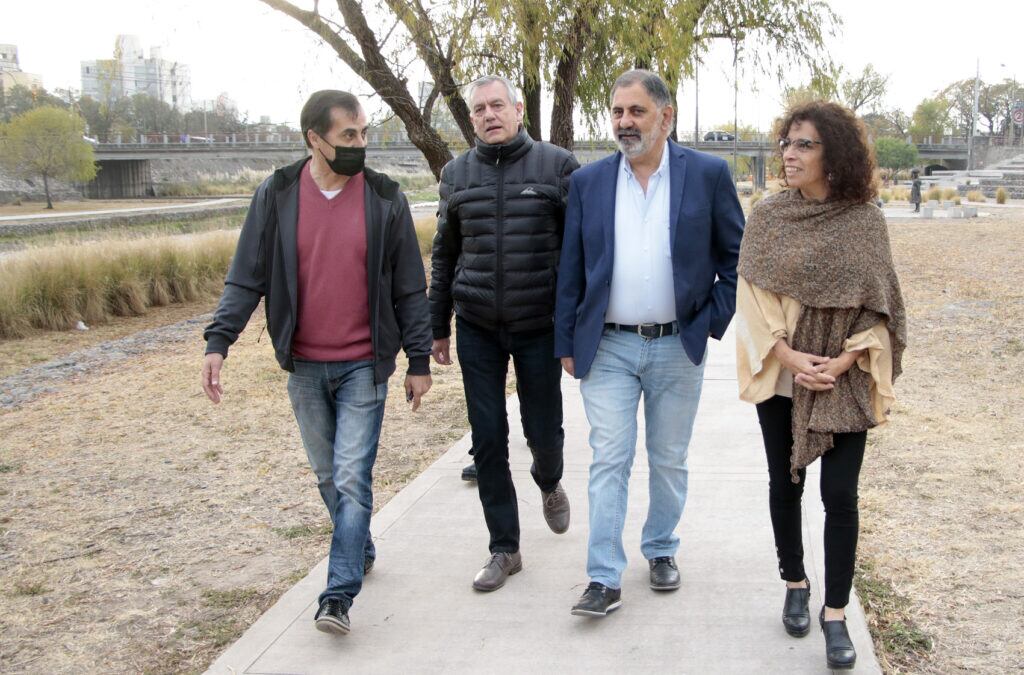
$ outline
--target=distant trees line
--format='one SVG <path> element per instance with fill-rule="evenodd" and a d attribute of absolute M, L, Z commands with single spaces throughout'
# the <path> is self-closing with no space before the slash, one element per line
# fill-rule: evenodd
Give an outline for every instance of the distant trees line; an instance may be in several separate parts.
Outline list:
<path fill-rule="evenodd" d="M 27 111 L 46 106 L 50 106 L 72 111 L 84 120 L 86 134 L 102 142 L 113 142 L 119 136 L 126 141 L 142 134 L 159 134 L 200 136 L 204 134 L 221 134 L 247 131 L 257 126 L 230 109 L 208 111 L 198 108 L 186 111 L 177 110 L 165 102 L 144 94 L 98 101 L 88 96 L 73 98 L 59 96 L 40 88 L 30 89 L 19 84 L 0 92 L 0 122 L 8 122 Z M 281 125 L 280 131 L 290 130 Z"/>

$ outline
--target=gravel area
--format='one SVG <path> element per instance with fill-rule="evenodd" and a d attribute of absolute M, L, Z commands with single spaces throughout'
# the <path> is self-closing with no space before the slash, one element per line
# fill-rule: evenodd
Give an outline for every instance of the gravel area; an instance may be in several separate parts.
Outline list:
<path fill-rule="evenodd" d="M 122 360 L 155 351 L 171 343 L 178 343 L 194 339 L 196 326 L 210 322 L 213 313 L 208 313 L 166 326 L 142 331 L 123 338 L 102 343 L 38 365 L 27 368 L 16 374 L 0 380 L 0 409 L 12 409 L 20 406 L 43 394 L 55 392 L 70 379 L 92 372 Z"/>

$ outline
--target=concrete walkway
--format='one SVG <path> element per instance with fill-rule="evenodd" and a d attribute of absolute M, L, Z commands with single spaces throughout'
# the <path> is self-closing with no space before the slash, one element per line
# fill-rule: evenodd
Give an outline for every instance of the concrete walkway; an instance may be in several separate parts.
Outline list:
<path fill-rule="evenodd" d="M 110 209 L 79 211 L 61 211 L 45 214 L 29 214 L 6 216 L 0 216 L 0 222 L 26 223 L 59 219 L 78 219 L 114 215 L 127 215 L 143 213 L 188 211 L 213 207 L 247 203 L 248 199 L 234 198 L 218 198 L 182 204 L 171 204 L 143 207 L 134 207 L 119 209 Z"/>
<path fill-rule="evenodd" d="M 524 569 L 496 593 L 473 592 L 470 581 L 487 558 L 487 537 L 476 489 L 459 478 L 470 439 L 464 438 L 388 503 L 372 520 L 379 558 L 350 614 L 353 632 L 343 638 L 316 632 L 312 620 L 326 574 L 326 559 L 285 595 L 209 668 L 211 673 L 463 673 L 493 671 L 513 673 L 642 672 L 705 673 L 819 673 L 825 671 L 824 641 L 815 619 L 823 598 L 822 509 L 818 491 L 817 463 L 811 468 L 804 501 L 806 562 L 812 585 L 811 611 L 816 624 L 807 638 L 793 639 L 784 633 L 780 618 L 784 590 L 777 571 L 767 503 L 767 473 L 755 410 L 737 399 L 732 335 L 722 343 L 713 342 L 691 449 L 689 496 L 679 531 L 682 542 L 677 556 L 684 584 L 678 592 L 656 594 L 647 586 L 647 566 L 639 551 L 640 532 L 647 507 L 647 465 L 641 445 L 633 471 L 625 540 L 630 563 L 623 580 L 622 607 L 604 619 L 574 617 L 569 610 L 586 586 L 588 431 L 577 382 L 564 378 L 566 448 L 564 484 L 572 503 L 573 518 L 569 533 L 559 536 L 548 531 L 541 514 L 540 495 L 529 474 L 529 453 L 522 438 L 515 396 L 509 402 L 513 472 L 520 500 Z M 856 597 L 848 609 L 850 629 L 858 652 L 858 672 L 880 672 Z"/>

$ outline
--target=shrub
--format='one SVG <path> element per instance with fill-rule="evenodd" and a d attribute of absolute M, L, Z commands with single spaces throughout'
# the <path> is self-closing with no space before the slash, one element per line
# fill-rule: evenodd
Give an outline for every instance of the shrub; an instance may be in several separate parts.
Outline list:
<path fill-rule="evenodd" d="M 999 187 L 996 191 L 995 198 L 997 204 L 1005 204 L 1007 199 L 1007 193 L 1004 187 Z"/>
<path fill-rule="evenodd" d="M 909 201 L 910 192 L 907 188 L 899 187 L 893 189 L 892 193 L 894 201 Z"/>
<path fill-rule="evenodd" d="M 967 201 L 972 202 L 977 202 L 984 203 L 987 201 L 984 195 L 981 191 L 977 190 L 972 190 L 966 193 L 966 197 Z"/>
<path fill-rule="evenodd" d="M 194 300 L 219 293 L 237 240 L 237 231 L 222 231 L 197 235 L 58 246 L 42 249 L 32 249 L 12 255 L 0 262 L 0 339 L 23 337 L 33 329 L 64 330 L 71 328 L 80 320 L 88 324 L 104 323 L 114 316 L 129 316 L 144 314 L 148 307 Z"/>
<path fill-rule="evenodd" d="M 883 190 L 879 192 L 879 197 L 883 203 L 889 203 L 893 199 L 893 195 L 892 191 L 888 190 Z"/>
<path fill-rule="evenodd" d="M 958 195 L 957 189 L 951 188 L 945 188 L 942 192 L 942 199 L 946 201 L 953 201 Z"/>
<path fill-rule="evenodd" d="M 928 189 L 924 197 L 927 202 L 933 200 L 937 201 L 941 201 L 942 197 L 942 190 L 937 187 L 933 187 Z"/>

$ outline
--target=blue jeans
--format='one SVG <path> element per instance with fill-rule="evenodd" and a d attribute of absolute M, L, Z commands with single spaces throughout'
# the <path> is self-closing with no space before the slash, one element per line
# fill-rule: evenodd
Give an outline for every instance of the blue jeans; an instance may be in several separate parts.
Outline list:
<path fill-rule="evenodd" d="M 687 451 L 702 387 L 704 363 L 695 366 L 688 360 L 678 335 L 653 339 L 605 328 L 593 365 L 580 385 L 587 417 L 591 427 L 590 442 L 593 452 L 589 484 L 590 526 L 587 571 L 591 580 L 618 590 L 627 561 L 622 539 L 627 507 L 628 485 L 637 441 L 637 412 L 640 397 L 643 393 L 649 473 L 649 509 L 642 533 L 641 551 L 646 559 L 675 555 L 680 542 L 674 531 L 682 515 L 687 493 Z"/>
<path fill-rule="evenodd" d="M 533 457 L 531 472 L 534 481 L 543 492 L 553 491 L 562 478 L 564 433 L 562 425 L 561 368 L 559 360 L 554 357 L 553 332 L 552 328 L 510 333 L 504 329 L 488 330 L 457 316 L 457 351 L 462 371 L 469 420 L 472 432 L 473 455 L 478 474 L 477 485 L 489 533 L 490 552 L 515 552 L 519 550 L 520 529 L 517 497 L 509 466 L 508 425 L 505 390 L 509 358 L 513 363 L 517 378 L 517 391 L 524 434 Z"/>
<path fill-rule="evenodd" d="M 315 362 L 295 359 L 295 370 L 288 378 L 288 392 L 308 458 L 318 481 L 318 487 L 333 523 L 326 590 L 320 596 L 320 602 L 329 597 L 337 597 L 349 606 L 362 587 L 364 557 L 375 557 L 375 552 L 369 528 L 373 502 L 372 489 L 372 471 L 376 456 L 387 391 L 387 383 L 375 384 L 372 363 L 368 361 L 340 362 Z"/>

